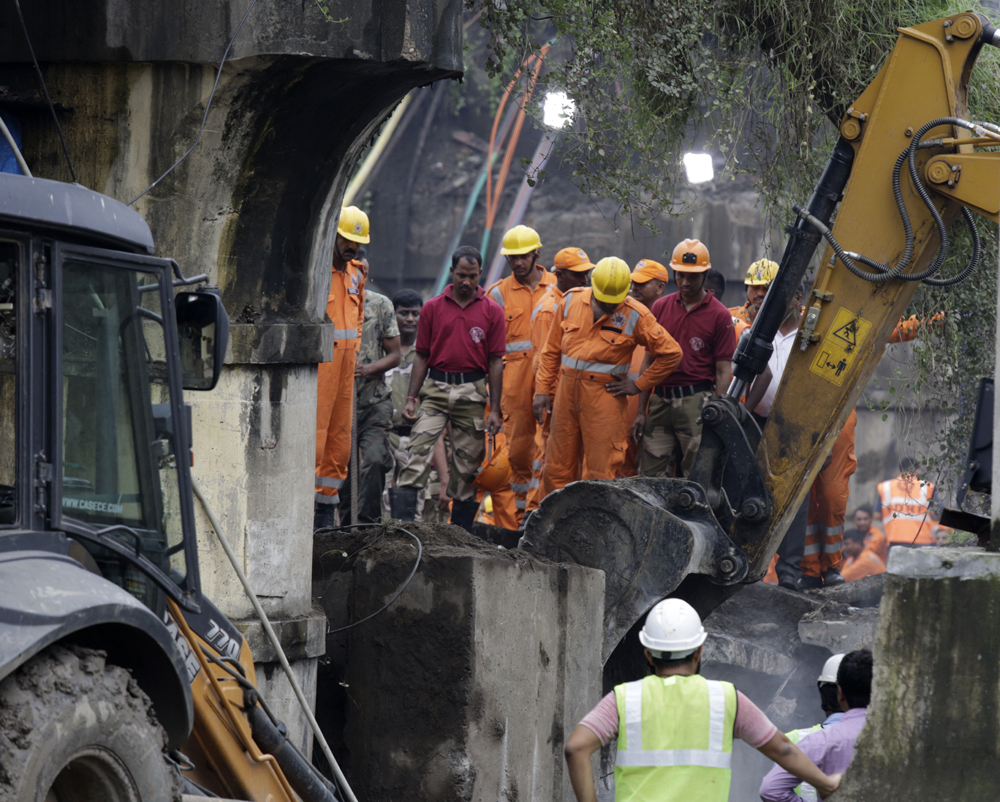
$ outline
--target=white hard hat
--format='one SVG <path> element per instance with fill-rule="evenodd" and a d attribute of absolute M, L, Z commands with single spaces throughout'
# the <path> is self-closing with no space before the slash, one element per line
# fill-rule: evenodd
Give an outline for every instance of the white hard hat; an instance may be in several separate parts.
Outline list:
<path fill-rule="evenodd" d="M 845 655 L 844 653 L 832 655 L 825 663 L 817 681 L 819 683 L 837 683 L 837 673 L 841 662 Z"/>
<path fill-rule="evenodd" d="M 706 640 L 707 634 L 697 613 L 691 605 L 681 599 L 667 599 L 660 602 L 652 608 L 639 635 L 640 642 L 658 658 L 672 660 L 690 655 Z"/>

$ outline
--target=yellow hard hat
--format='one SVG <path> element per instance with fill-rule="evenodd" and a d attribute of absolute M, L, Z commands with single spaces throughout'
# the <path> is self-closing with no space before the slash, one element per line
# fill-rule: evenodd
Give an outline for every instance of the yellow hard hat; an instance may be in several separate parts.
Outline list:
<path fill-rule="evenodd" d="M 486 492 L 494 492 L 499 490 L 507 484 L 512 472 L 506 449 L 503 445 L 495 448 L 495 437 L 487 436 L 488 448 L 482 464 L 472 480 L 473 487 Z"/>
<path fill-rule="evenodd" d="M 745 285 L 759 286 L 768 285 L 773 281 L 776 276 L 779 266 L 776 262 L 766 259 L 761 259 L 751 264 L 747 272 L 745 280 Z"/>
<path fill-rule="evenodd" d="M 594 297 L 599 301 L 606 303 L 620 303 L 627 297 L 631 283 L 630 271 L 627 264 L 621 259 L 616 257 L 605 257 L 598 262 L 591 275 L 591 282 Z"/>
<path fill-rule="evenodd" d="M 670 266 L 677 272 L 699 273 L 708 271 L 711 267 L 709 252 L 705 245 L 696 239 L 685 239 L 675 247 L 672 256 Z"/>
<path fill-rule="evenodd" d="M 369 220 L 367 214 L 356 206 L 343 207 L 338 224 L 338 233 L 346 239 L 362 244 L 370 243 L 369 228 Z"/>
<path fill-rule="evenodd" d="M 517 255 L 526 254 L 538 250 L 542 247 L 538 233 L 533 229 L 524 225 L 517 225 L 504 234 L 501 251 L 501 255 Z"/>

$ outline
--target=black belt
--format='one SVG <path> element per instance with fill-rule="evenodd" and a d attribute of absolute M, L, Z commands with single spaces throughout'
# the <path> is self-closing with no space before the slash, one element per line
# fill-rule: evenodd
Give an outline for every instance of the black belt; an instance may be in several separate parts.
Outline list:
<path fill-rule="evenodd" d="M 705 382 L 697 384 L 679 387 L 669 387 L 657 386 L 654 391 L 656 395 L 666 398 L 671 398 L 678 399 L 692 396 L 699 393 L 713 391 L 714 385 L 710 382 Z"/>
<path fill-rule="evenodd" d="M 486 372 L 481 370 L 464 373 L 455 373 L 442 371 L 432 367 L 429 370 L 429 375 L 432 380 L 443 382 L 450 384 L 461 384 L 475 382 L 486 378 Z"/>

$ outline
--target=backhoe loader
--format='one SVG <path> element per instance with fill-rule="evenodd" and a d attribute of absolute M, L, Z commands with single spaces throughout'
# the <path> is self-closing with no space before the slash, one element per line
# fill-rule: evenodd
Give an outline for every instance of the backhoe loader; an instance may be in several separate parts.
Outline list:
<path fill-rule="evenodd" d="M 874 80 L 843 114 L 834 151 L 806 207 L 796 206 L 778 273 L 751 328 L 743 333 L 734 358 L 734 381 L 703 408 L 704 437 L 689 479 L 640 479 L 574 483 L 546 498 L 526 526 L 522 546 L 555 560 L 576 562 L 606 571 L 604 663 L 627 633 L 657 601 L 670 594 L 690 601 L 704 617 L 747 583 L 759 581 L 876 366 L 919 281 L 943 288 L 973 276 L 980 260 L 981 244 L 973 213 L 998 221 L 1000 198 L 1000 126 L 967 119 L 968 88 L 976 59 L 983 45 L 1000 46 L 1000 33 L 983 17 L 969 11 L 899 31 L 898 41 Z M 748 385 L 765 370 L 777 330 L 802 283 L 821 240 L 827 243 L 804 303 L 805 312 L 764 431 L 739 401 Z M 949 231 L 958 218 L 970 231 L 974 250 L 969 264 L 956 275 L 943 279 L 939 272 L 949 249 Z"/>
<path fill-rule="evenodd" d="M 211 390 L 218 380 L 227 346 L 229 324 L 217 290 L 205 286 L 207 275 L 185 279 L 174 261 L 153 257 L 153 240 L 145 221 L 129 208 L 79 185 L 0 173 L 0 801 L 11 802 L 177 802 L 182 794 L 248 800 L 331 802 L 338 794 L 293 747 L 257 692 L 251 651 L 238 629 L 200 592 L 191 478 L 191 421 L 182 390 Z"/>

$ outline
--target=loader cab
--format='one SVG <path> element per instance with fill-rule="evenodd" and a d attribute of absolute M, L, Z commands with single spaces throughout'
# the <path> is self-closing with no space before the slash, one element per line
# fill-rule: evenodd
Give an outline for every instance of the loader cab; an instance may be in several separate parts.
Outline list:
<path fill-rule="evenodd" d="M 191 459 L 190 408 L 184 404 L 183 389 L 211 389 L 219 377 L 229 326 L 217 293 L 202 289 L 191 292 L 173 261 L 152 256 L 153 240 L 144 220 L 129 208 L 78 185 L 0 174 L 0 550 L 56 551 L 76 557 L 82 565 L 123 588 L 161 615 L 165 596 L 196 612 L 200 599 L 190 472 Z"/>

